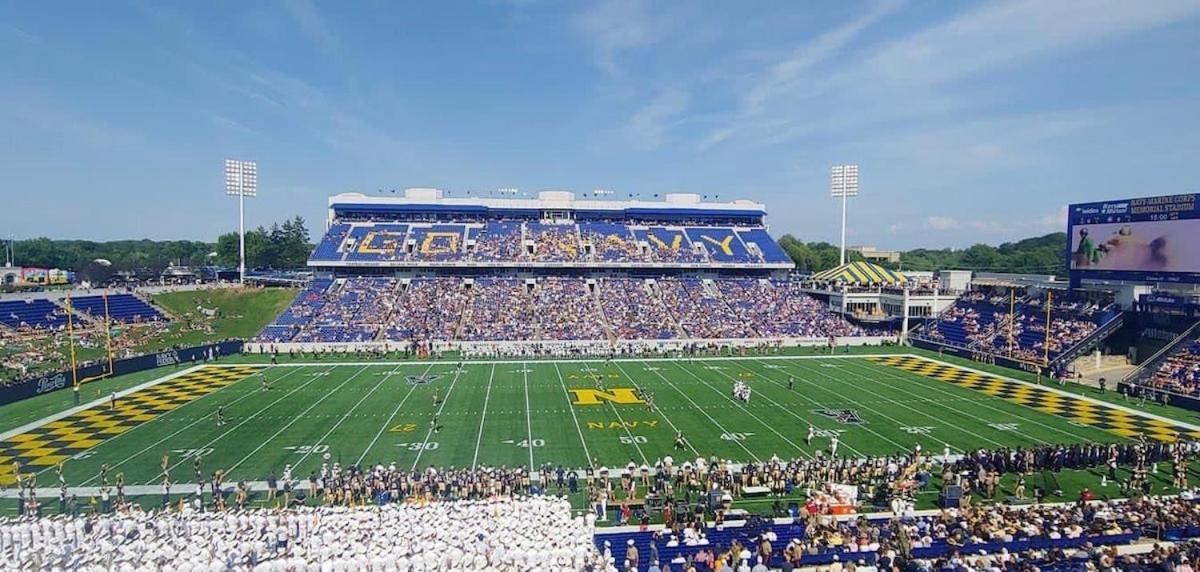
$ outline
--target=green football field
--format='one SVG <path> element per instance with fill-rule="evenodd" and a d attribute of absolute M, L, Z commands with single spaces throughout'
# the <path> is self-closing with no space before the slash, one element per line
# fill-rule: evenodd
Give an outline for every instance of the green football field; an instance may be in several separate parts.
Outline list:
<path fill-rule="evenodd" d="M 1057 443 L 1128 441 L 1142 431 L 1163 439 L 1191 427 L 1085 397 L 1061 395 L 1034 385 L 916 357 L 824 356 L 765 356 L 756 358 L 663 359 L 598 361 L 504 361 L 488 362 L 416 361 L 235 366 L 228 364 L 207 365 L 129 389 L 112 412 L 107 400 L 62 419 L 42 419 L 11 430 L 0 443 L 0 467 L 19 461 L 24 473 L 39 473 L 40 486 L 54 486 L 53 466 L 61 461 L 69 485 L 96 485 L 102 464 L 134 485 L 157 483 L 165 455 L 175 482 L 191 482 L 193 458 L 200 455 L 206 474 L 222 468 L 231 480 L 260 481 L 290 464 L 297 479 L 317 470 L 326 457 L 344 464 L 396 463 L 398 467 L 553 465 L 580 469 L 591 459 L 601 466 L 650 465 L 667 455 L 679 460 L 701 456 L 743 461 L 810 457 L 830 446 L 830 435 L 839 434 L 839 455 L 864 456 L 911 451 L 916 444 L 936 455 L 948 444 L 954 451 Z M 732 387 L 740 380 L 753 389 L 749 404 L 731 399 Z M 686 438 L 685 450 L 674 448 L 677 430 Z M 816 439 L 806 444 L 809 424 L 817 429 Z M 222 409 L 226 423 L 217 425 L 217 410 Z M 652 394 L 655 408 L 642 401 Z"/>

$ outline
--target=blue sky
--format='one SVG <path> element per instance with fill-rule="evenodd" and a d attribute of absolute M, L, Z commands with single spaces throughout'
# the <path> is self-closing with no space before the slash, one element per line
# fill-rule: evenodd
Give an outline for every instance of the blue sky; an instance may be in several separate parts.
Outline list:
<path fill-rule="evenodd" d="M 830 164 L 859 163 L 863 194 L 852 203 L 849 241 L 881 247 L 958 246 L 1025 237 L 1063 229 L 1063 205 L 1075 201 L 1200 191 L 1200 1 L 843 2 L 652 2 L 617 0 L 583 3 L 528 0 L 465 2 L 19 2 L 0 2 L 0 170 L 0 234 L 22 237 L 212 239 L 236 226 L 236 204 L 222 196 L 222 159 L 235 156 L 259 161 L 260 197 L 248 204 L 248 223 L 257 225 L 300 213 L 318 228 L 328 194 L 426 185 L 455 190 L 608 188 L 620 193 L 694 192 L 767 202 L 774 234 L 792 233 L 805 240 L 837 240 L 838 204 L 827 196 Z"/>

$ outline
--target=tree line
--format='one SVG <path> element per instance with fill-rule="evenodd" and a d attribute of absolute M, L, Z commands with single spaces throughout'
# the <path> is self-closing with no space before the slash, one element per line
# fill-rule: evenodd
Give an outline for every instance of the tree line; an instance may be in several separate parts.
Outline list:
<path fill-rule="evenodd" d="M 79 272 L 100 260 L 105 261 L 115 270 L 146 270 L 158 272 L 171 265 L 236 267 L 239 259 L 238 233 L 233 232 L 220 235 L 215 243 L 200 241 L 159 241 L 146 239 L 109 241 L 57 240 L 42 238 L 13 241 L 14 262 L 17 266 L 54 268 Z M 246 262 L 248 268 L 296 268 L 304 266 L 312 249 L 306 224 L 302 217 L 297 216 L 281 223 L 275 223 L 268 227 L 261 226 L 246 232 Z"/>
<path fill-rule="evenodd" d="M 954 269 L 986 272 L 1067 275 L 1066 260 L 1067 237 L 1065 233 L 1059 232 L 1013 242 L 1007 242 L 996 246 L 978 244 L 962 249 L 915 249 L 901 252 L 900 263 L 877 263 L 894 270 L 929 271 L 944 269 Z M 778 242 L 794 261 L 798 270 L 806 272 L 817 272 L 837 266 L 839 259 L 839 246 L 824 242 L 803 242 L 788 234 L 781 237 Z M 847 256 L 850 261 L 862 260 L 862 256 L 855 252 L 848 252 Z"/>
<path fill-rule="evenodd" d="M 170 265 L 199 266 L 211 265 L 233 267 L 238 264 L 238 234 L 232 232 L 220 235 L 215 243 L 192 241 L 123 240 L 102 242 L 40 238 L 16 241 L 14 247 L 17 265 L 80 271 L 99 258 L 110 262 L 114 270 L 143 270 L 160 271 Z M 894 270 L 921 270 L 958 269 L 978 271 L 1065 275 L 1066 234 L 1060 232 L 995 246 L 979 244 L 963 249 L 915 249 L 902 252 L 899 264 L 881 264 Z M 297 216 L 268 227 L 261 226 L 246 233 L 246 267 L 285 269 L 303 267 L 313 247 L 304 218 Z M 838 266 L 839 246 L 825 242 L 803 242 L 787 233 L 777 241 L 802 272 L 817 272 Z M 863 260 L 858 253 L 848 252 L 849 260 Z"/>

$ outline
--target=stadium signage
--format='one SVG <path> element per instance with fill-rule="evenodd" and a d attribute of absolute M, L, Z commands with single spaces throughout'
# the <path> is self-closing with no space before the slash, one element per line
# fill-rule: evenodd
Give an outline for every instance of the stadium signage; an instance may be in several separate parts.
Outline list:
<path fill-rule="evenodd" d="M 159 367 L 178 364 L 180 361 L 178 352 L 174 350 L 163 352 L 155 355 L 156 361 L 156 366 Z"/>
<path fill-rule="evenodd" d="M 215 351 L 220 355 L 230 355 L 242 352 L 243 341 L 229 341 L 162 352 L 113 361 L 113 370 L 117 376 L 164 366 L 204 361 L 210 351 Z M 71 385 L 72 371 L 62 370 L 31 378 L 14 382 L 0 389 L 0 405 L 14 402 L 63 389 Z M 80 380 L 92 379 L 91 383 L 101 383 L 106 376 L 108 363 L 94 363 L 78 367 L 75 373 L 76 378 Z"/>
<path fill-rule="evenodd" d="M 67 374 L 63 371 L 36 379 L 36 393 L 40 394 L 60 389 L 65 388 L 67 384 Z"/>
<path fill-rule="evenodd" d="M 1082 279 L 1123 280 L 1141 282 L 1200 283 L 1200 243 L 1195 237 L 1200 235 L 1200 208 L 1197 204 L 1198 194 L 1179 194 L 1114 201 L 1075 204 L 1068 207 L 1066 260 L 1074 286 Z"/>

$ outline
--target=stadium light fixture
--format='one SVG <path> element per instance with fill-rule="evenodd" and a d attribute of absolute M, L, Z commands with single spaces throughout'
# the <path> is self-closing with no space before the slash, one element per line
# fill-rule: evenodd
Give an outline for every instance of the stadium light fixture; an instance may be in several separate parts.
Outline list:
<path fill-rule="evenodd" d="M 831 197 L 842 199 L 841 236 L 839 266 L 846 264 L 846 231 L 847 209 L 847 199 L 858 195 L 858 165 L 838 165 L 831 168 Z"/>
<path fill-rule="evenodd" d="M 256 162 L 227 159 L 225 163 L 225 190 L 227 196 L 236 196 L 239 200 L 239 283 L 244 284 L 245 274 L 245 241 L 244 218 L 244 199 L 256 197 L 257 191 L 257 167 Z"/>

